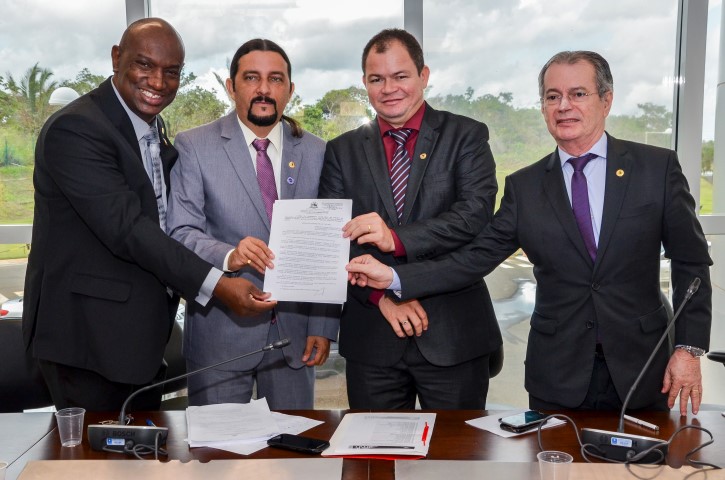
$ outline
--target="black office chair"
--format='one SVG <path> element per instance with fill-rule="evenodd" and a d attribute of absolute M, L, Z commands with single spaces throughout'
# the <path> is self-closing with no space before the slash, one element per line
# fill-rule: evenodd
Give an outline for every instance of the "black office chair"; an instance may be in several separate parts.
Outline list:
<path fill-rule="evenodd" d="M 501 372 L 503 366 L 504 360 L 504 348 L 502 344 L 497 351 L 493 352 L 489 357 L 489 378 L 493 378 Z"/>
<path fill-rule="evenodd" d="M 53 403 L 49 392 L 38 367 L 37 362 L 26 349 L 23 341 L 21 320 L 7 320 L 0 320 L 0 412 L 21 412 L 26 409 L 31 409 L 51 406 Z"/>
<path fill-rule="evenodd" d="M 725 366 L 725 351 L 711 351 L 707 353 L 708 360 L 709 359 L 713 361 L 721 363 Z"/>
<path fill-rule="evenodd" d="M 167 365 L 166 378 L 169 379 L 186 373 L 186 363 L 182 353 L 183 339 L 183 329 L 178 322 L 174 321 L 171 334 L 164 353 L 164 360 Z M 161 410 L 185 410 L 188 405 L 188 398 L 185 391 L 187 387 L 187 381 L 185 378 L 163 385 L 163 394 L 170 397 L 163 400 L 161 406 Z"/>

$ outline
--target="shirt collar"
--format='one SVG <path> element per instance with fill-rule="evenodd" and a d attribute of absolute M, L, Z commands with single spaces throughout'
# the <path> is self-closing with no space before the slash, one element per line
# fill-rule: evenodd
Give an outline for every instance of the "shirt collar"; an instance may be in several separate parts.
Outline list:
<path fill-rule="evenodd" d="M 142 141 L 141 140 L 151 127 L 149 123 L 146 122 L 142 119 L 129 108 L 123 99 L 114 84 L 111 80 L 111 84 L 116 95 L 119 101 L 123 107 L 130 119 L 138 142 Z M 154 124 L 156 121 L 156 117 L 152 121 Z"/>
<path fill-rule="evenodd" d="M 607 158 L 607 138 L 606 133 L 603 133 L 599 140 L 597 141 L 587 153 L 593 153 L 602 158 L 605 159 Z M 574 156 L 568 153 L 560 147 L 557 147 L 559 154 L 562 167 L 570 158 L 574 158 Z"/>
<path fill-rule="evenodd" d="M 408 128 L 416 131 L 420 131 L 421 126 L 426 107 L 426 102 L 423 103 L 412 117 L 408 119 L 402 128 Z M 394 129 L 396 129 L 387 122 L 388 121 L 383 120 L 378 114 L 377 119 L 381 134 L 383 138 L 387 132 Z"/>
<path fill-rule="evenodd" d="M 282 143 L 282 133 L 281 120 L 272 129 L 266 137 L 278 152 L 281 151 Z M 254 140 L 258 138 L 254 132 L 242 122 L 238 115 L 236 117 L 244 136 L 246 145 L 250 146 Z"/>

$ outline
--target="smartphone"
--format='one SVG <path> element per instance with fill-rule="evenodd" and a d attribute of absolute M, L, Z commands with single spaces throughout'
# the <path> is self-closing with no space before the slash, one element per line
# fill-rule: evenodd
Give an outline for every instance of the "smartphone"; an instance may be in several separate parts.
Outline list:
<path fill-rule="evenodd" d="M 267 442 L 267 444 L 272 447 L 286 449 L 309 454 L 319 454 L 331 445 L 326 441 L 298 435 L 286 434 L 281 434 L 271 438 Z"/>
<path fill-rule="evenodd" d="M 548 415 L 537 411 L 530 410 L 528 411 L 499 419 L 501 429 L 515 433 L 522 433 L 538 427 Z"/>

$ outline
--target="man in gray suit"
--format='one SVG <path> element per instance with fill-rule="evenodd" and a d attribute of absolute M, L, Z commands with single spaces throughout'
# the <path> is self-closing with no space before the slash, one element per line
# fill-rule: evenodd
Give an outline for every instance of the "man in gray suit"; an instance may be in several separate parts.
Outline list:
<path fill-rule="evenodd" d="M 558 148 L 551 154 L 506 178 L 505 195 L 493 220 L 473 242 L 448 257 L 435 261 L 394 267 L 400 279 L 393 282 L 394 272 L 368 255 L 354 260 L 348 267 L 356 284 L 402 290 L 402 298 L 414 298 L 447 288 L 454 289 L 486 274 L 521 247 L 533 264 L 538 287 L 526 354 L 525 382 L 531 408 L 618 410 L 665 329 L 669 318 L 661 296 L 659 280 L 661 244 L 671 262 L 674 307 L 679 309 L 694 278 L 702 280 L 699 289 L 684 307 L 675 328 L 675 349 L 659 348 L 651 366 L 628 404 L 630 408 L 664 410 L 674 406 L 679 396 L 680 413 L 685 416 L 689 398 L 694 414 L 699 410 L 702 388 L 699 358 L 709 345 L 711 314 L 710 256 L 689 189 L 674 151 L 613 138 L 605 132 L 605 121 L 613 101 L 613 78 L 607 61 L 595 52 L 579 51 L 558 53 L 542 68 L 539 78 L 542 114 Z M 577 214 L 582 204 L 584 216 Z"/>
<path fill-rule="evenodd" d="M 273 268 L 274 255 L 267 246 L 273 202 L 278 198 L 316 198 L 325 145 L 322 140 L 302 130 L 295 121 L 282 114 L 294 91 L 290 61 L 281 47 L 269 40 L 253 39 L 242 45 L 233 57 L 226 86 L 236 105 L 236 111 L 214 122 L 179 134 L 175 139 L 180 159 L 172 172 L 168 227 L 170 234 L 209 262 L 231 275 L 246 278 L 261 287 L 265 268 Z M 266 397 L 271 409 L 311 409 L 314 401 L 314 366 L 323 364 L 328 357 L 330 340 L 336 340 L 339 323 L 335 307 L 317 304 L 281 302 L 273 311 L 249 318 L 241 318 L 219 302 L 211 301 L 207 306 L 189 305 L 186 312 L 184 350 L 188 370 L 207 366 L 258 348 L 282 338 L 290 338 L 291 344 L 283 349 L 257 354 L 189 378 L 189 404 L 194 405 L 249 401 L 256 380 L 257 398 Z"/>

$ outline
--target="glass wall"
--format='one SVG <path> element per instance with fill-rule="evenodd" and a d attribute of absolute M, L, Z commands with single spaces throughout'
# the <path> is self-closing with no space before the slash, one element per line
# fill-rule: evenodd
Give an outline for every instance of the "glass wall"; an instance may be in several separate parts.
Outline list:
<path fill-rule="evenodd" d="M 431 75 L 426 99 L 434 106 L 483 120 L 489 127 L 501 187 L 505 176 L 551 152 L 555 148 L 539 111 L 537 75 L 545 60 L 562 49 L 598 50 L 610 63 L 614 76 L 614 105 L 606 128 L 616 137 L 670 147 L 673 141 L 673 88 L 677 46 L 678 0 L 612 1 L 535 0 L 503 1 L 372 0 L 363 6 L 332 0 L 223 0 L 211 3 L 194 0 L 134 0 L 54 2 L 47 0 L 30 0 L 4 3 L 0 26 L 0 224 L 29 224 L 32 220 L 32 175 L 34 140 L 42 123 L 67 97 L 51 100 L 51 94 L 62 85 L 83 94 L 111 74 L 110 50 L 126 26 L 126 6 L 149 5 L 149 15 L 166 18 L 179 30 L 185 42 L 187 54 L 183 85 L 175 102 L 164 113 L 171 134 L 216 119 L 231 107 L 223 88 L 233 51 L 246 40 L 256 37 L 270 38 L 285 48 L 292 62 L 296 94 L 287 111 L 300 120 L 307 129 L 328 140 L 373 117 L 361 80 L 360 51 L 371 36 L 385 27 L 402 27 L 409 7 L 422 15 L 421 38 Z M 523 385 L 523 359 L 535 292 L 532 269 L 523 252 L 518 252 L 487 278 L 504 336 L 506 360 L 503 371 L 491 384 L 489 404 L 524 406 L 527 400 Z M 713 203 L 718 168 L 714 158 L 715 106 L 722 0 L 711 0 L 707 25 L 707 51 L 702 170 L 699 193 L 704 213 L 723 214 L 725 201 Z M 21 296 L 30 228 L 18 232 L 0 225 L 0 303 Z M 710 236 L 714 260 L 716 323 L 722 305 L 718 263 L 720 236 Z M 345 397 L 338 384 L 325 394 L 339 403 L 325 406 L 345 406 Z M 725 393 L 705 389 L 705 401 L 725 404 Z M 663 258 L 662 287 L 668 287 L 668 262 Z M 722 372 L 703 362 L 708 375 L 722 378 Z M 342 369 L 337 358 L 324 367 L 339 373 Z M 713 348 L 725 348 L 714 340 Z M 683 163 L 701 160 L 682 158 Z"/>

